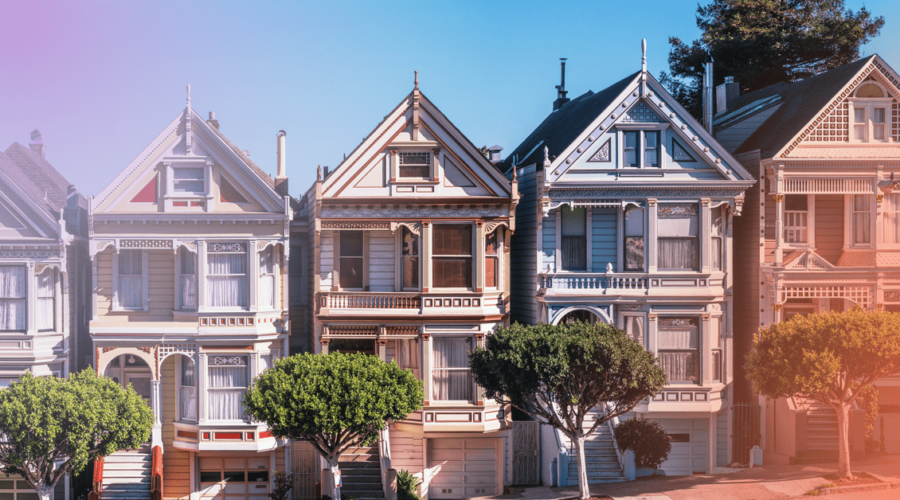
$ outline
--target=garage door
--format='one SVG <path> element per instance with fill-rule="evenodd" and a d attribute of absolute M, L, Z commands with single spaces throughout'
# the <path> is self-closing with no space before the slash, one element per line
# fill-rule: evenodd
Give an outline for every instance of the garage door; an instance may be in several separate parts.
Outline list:
<path fill-rule="evenodd" d="M 709 437 L 709 419 L 658 419 L 660 424 L 672 438 L 671 449 L 668 458 L 660 467 L 668 475 L 689 475 L 695 473 L 705 473 L 707 468 L 707 461 Z"/>
<path fill-rule="evenodd" d="M 428 439 L 428 466 L 433 472 L 429 492 L 429 499 L 460 499 L 468 497 L 499 495 L 498 486 L 501 471 L 498 458 L 500 439 L 476 438 L 478 439 Z"/>
<path fill-rule="evenodd" d="M 268 500 L 269 488 L 269 456 L 246 458 L 222 458 L 200 457 L 200 476 L 201 498 L 205 499 L 228 500 Z"/>

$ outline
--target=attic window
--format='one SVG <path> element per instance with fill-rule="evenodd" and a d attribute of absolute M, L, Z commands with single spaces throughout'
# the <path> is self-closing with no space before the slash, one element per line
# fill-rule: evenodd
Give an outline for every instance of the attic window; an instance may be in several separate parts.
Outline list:
<path fill-rule="evenodd" d="M 204 168 L 176 168 L 173 173 L 173 184 L 174 192 L 178 194 L 203 195 L 205 194 Z"/>
<path fill-rule="evenodd" d="M 399 155 L 399 178 L 422 178 L 426 179 L 430 177 L 431 165 L 431 153 L 423 152 L 401 152 Z"/>
<path fill-rule="evenodd" d="M 856 95 L 857 98 L 883 98 L 885 97 L 884 93 L 881 88 L 874 84 L 865 84 L 858 89 Z"/>
<path fill-rule="evenodd" d="M 874 82 L 867 82 L 860 86 L 855 95 L 850 101 L 852 122 L 852 130 L 851 141 L 856 142 L 886 142 L 890 141 L 888 126 L 890 122 L 891 98 L 880 85 Z"/>

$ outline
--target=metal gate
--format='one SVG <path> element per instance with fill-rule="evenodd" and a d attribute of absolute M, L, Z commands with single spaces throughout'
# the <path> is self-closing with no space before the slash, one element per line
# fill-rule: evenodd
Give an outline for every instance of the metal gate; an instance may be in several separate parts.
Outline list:
<path fill-rule="evenodd" d="M 291 470 L 294 474 L 293 487 L 290 493 L 291 500 L 313 500 L 316 498 L 315 491 L 315 486 L 318 481 L 317 472 L 317 463 L 318 453 L 310 443 L 298 441 L 291 441 Z"/>
<path fill-rule="evenodd" d="M 540 422 L 534 421 L 513 421 L 513 484 L 520 485 L 536 485 L 540 483 Z"/>
<path fill-rule="evenodd" d="M 733 447 L 732 462 L 737 462 L 743 464 L 749 463 L 750 458 L 749 454 L 752 447 L 758 445 L 760 440 L 760 407 L 752 403 L 735 403 L 733 406 L 733 435 L 732 433 Z"/>

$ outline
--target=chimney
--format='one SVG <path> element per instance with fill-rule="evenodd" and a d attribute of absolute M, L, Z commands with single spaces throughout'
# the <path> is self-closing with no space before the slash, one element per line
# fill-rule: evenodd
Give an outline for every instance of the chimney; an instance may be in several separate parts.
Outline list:
<path fill-rule="evenodd" d="M 330 172 L 329 171 L 329 167 L 327 166 L 325 166 L 324 169 L 323 179 L 327 179 L 328 176 Z"/>
<path fill-rule="evenodd" d="M 702 105 L 703 109 L 703 125 L 707 132 L 712 134 L 713 100 L 713 59 L 709 54 L 704 65 L 705 69 L 703 83 Z"/>
<path fill-rule="evenodd" d="M 554 111 L 559 109 L 566 103 L 571 100 L 566 97 L 567 93 L 565 89 L 565 67 L 567 58 L 560 58 L 561 64 L 561 84 L 556 87 L 558 94 L 557 98 L 553 104 L 553 109 Z"/>
<path fill-rule="evenodd" d="M 492 164 L 496 164 L 502 160 L 501 152 L 504 148 L 498 145 L 495 145 L 488 148 L 488 159 Z"/>
<path fill-rule="evenodd" d="M 78 200 L 79 198 L 77 188 L 75 185 L 69 185 L 67 189 L 67 203 L 66 208 L 73 209 L 78 208 Z"/>
<path fill-rule="evenodd" d="M 284 196 L 289 195 L 288 184 L 288 178 L 286 174 L 286 158 L 285 143 L 286 133 L 284 130 L 280 130 L 276 135 L 277 143 L 277 175 L 275 179 L 275 188 L 279 195 Z"/>
<path fill-rule="evenodd" d="M 207 121 L 208 124 L 218 130 L 219 128 L 219 123 L 215 116 L 215 112 L 210 110 L 209 114 L 209 118 Z"/>
<path fill-rule="evenodd" d="M 716 87 L 716 108 L 719 114 L 731 109 L 731 106 L 735 99 L 740 96 L 739 84 L 734 81 L 734 76 L 727 76 L 724 83 Z"/>
<path fill-rule="evenodd" d="M 31 134 L 31 140 L 29 143 L 29 148 L 36 152 L 43 158 L 45 157 L 46 146 L 43 144 L 42 135 L 36 128 Z"/>

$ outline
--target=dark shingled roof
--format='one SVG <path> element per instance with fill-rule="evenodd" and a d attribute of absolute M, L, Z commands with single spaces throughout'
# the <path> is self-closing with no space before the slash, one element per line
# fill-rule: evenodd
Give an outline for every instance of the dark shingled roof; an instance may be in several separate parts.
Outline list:
<path fill-rule="evenodd" d="M 32 185 L 38 190 L 39 196 L 33 200 L 40 204 L 45 204 L 46 208 L 52 212 L 58 212 L 66 205 L 69 182 L 42 156 L 28 147 L 15 142 L 4 153 L 18 166 L 22 173 L 28 180 L 28 184 Z M 23 182 L 16 180 L 26 189 Z M 46 193 L 47 202 L 43 201 Z M 35 194 L 30 194 L 33 198 Z"/>
<path fill-rule="evenodd" d="M 781 95 L 783 103 L 777 111 L 771 116 L 735 150 L 734 155 L 759 149 L 762 158 L 771 158 L 787 145 L 841 90 L 849 84 L 852 77 L 874 59 L 874 55 L 828 71 L 807 79 L 791 83 L 778 83 L 739 97 L 729 108 L 738 109 L 757 101 L 776 95 Z"/>
<path fill-rule="evenodd" d="M 547 146 L 549 156 L 557 156 L 568 146 L 587 128 L 641 72 L 637 72 L 596 93 L 589 91 L 567 103 L 559 109 L 554 111 L 505 159 L 497 165 L 502 172 L 506 173 L 515 157 L 517 165 L 529 165 L 536 162 L 538 170 L 543 168 L 543 146 Z"/>

